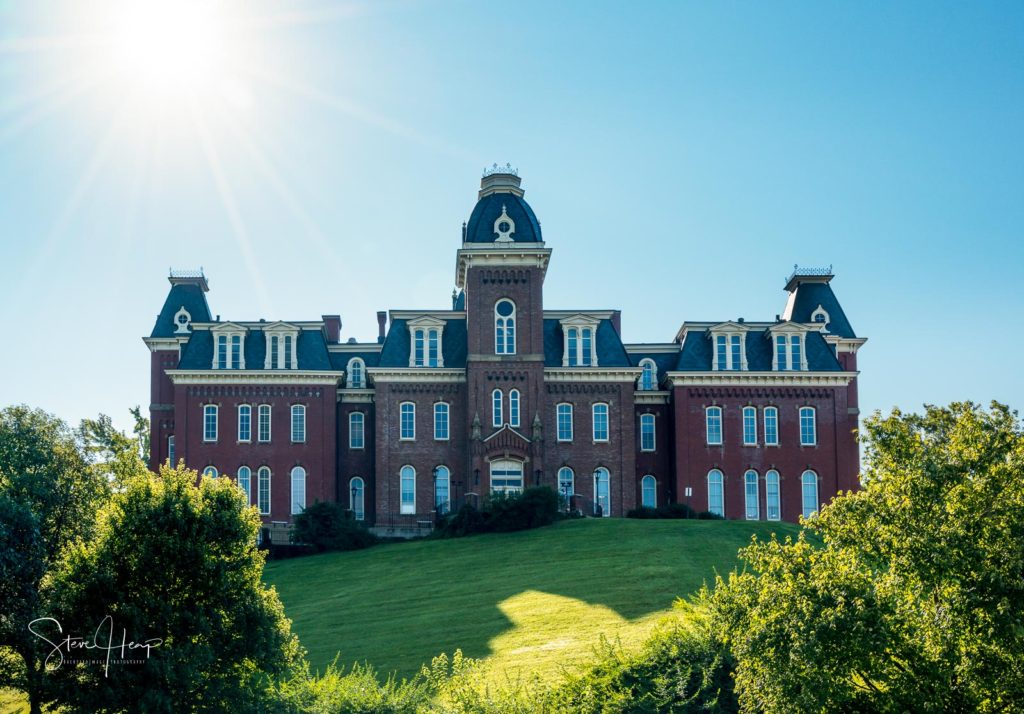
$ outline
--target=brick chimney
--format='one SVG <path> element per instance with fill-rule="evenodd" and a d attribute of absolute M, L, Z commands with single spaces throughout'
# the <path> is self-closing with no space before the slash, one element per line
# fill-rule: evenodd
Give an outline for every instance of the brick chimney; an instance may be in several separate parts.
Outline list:
<path fill-rule="evenodd" d="M 336 344 L 340 342 L 340 334 L 342 326 L 342 321 L 339 315 L 321 315 L 324 322 L 324 326 L 326 334 L 326 338 L 328 343 Z"/>
<path fill-rule="evenodd" d="M 378 338 L 378 343 L 384 343 L 385 338 L 387 319 L 387 315 L 386 311 L 377 311 L 377 318 L 379 331 Z"/>

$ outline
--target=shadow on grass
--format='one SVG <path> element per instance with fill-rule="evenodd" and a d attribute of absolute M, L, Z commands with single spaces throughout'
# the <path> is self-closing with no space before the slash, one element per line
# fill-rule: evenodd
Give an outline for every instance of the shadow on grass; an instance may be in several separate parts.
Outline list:
<path fill-rule="evenodd" d="M 492 644 L 515 627 L 501 606 L 530 591 L 566 598 L 610 611 L 609 621 L 633 621 L 669 608 L 676 597 L 691 595 L 717 572 L 724 574 L 737 565 L 736 550 L 749 543 L 751 536 L 795 535 L 799 528 L 788 524 L 715 521 L 683 521 L 587 520 L 526 532 L 385 545 L 358 552 L 321 555 L 269 564 L 264 579 L 277 587 L 287 612 L 315 667 L 323 668 L 340 651 L 340 662 L 368 661 L 380 670 L 409 677 L 436 654 L 460 649 L 468 656 L 482 658 L 492 654 Z M 572 632 L 572 607 L 561 614 L 540 612 L 532 620 L 538 642 L 558 641 L 560 631 Z M 557 607 L 557 599 L 538 600 L 537 608 Z M 534 635 L 527 631 L 519 633 L 528 640 Z"/>

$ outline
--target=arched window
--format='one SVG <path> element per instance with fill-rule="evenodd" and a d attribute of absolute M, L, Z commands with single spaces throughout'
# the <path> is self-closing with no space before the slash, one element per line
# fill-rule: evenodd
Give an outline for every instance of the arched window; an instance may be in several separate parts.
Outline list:
<path fill-rule="evenodd" d="M 204 406 L 204 432 L 203 441 L 209 442 L 213 442 L 217 441 L 218 435 L 218 409 L 217 405 L 209 404 Z"/>
<path fill-rule="evenodd" d="M 492 393 L 492 425 L 497 428 L 503 426 L 503 395 L 501 390 L 495 389 Z"/>
<path fill-rule="evenodd" d="M 365 415 L 361 412 L 352 412 L 349 416 L 349 449 L 363 449 L 365 445 Z"/>
<path fill-rule="evenodd" d="M 212 465 L 208 465 L 203 471 L 203 477 L 218 478 L 218 470 Z"/>
<path fill-rule="evenodd" d="M 765 476 L 766 494 L 766 515 L 768 520 L 780 520 L 780 485 L 779 474 L 775 469 L 767 471 Z"/>
<path fill-rule="evenodd" d="M 640 417 L 640 445 L 641 451 L 655 451 L 656 442 L 655 423 L 655 415 L 651 414 L 642 414 Z"/>
<path fill-rule="evenodd" d="M 449 426 L 450 408 L 448 403 L 442 402 L 438 402 L 434 404 L 434 440 L 449 440 Z"/>
<path fill-rule="evenodd" d="M 400 514 L 416 514 L 416 474 L 415 470 L 412 466 L 406 465 L 401 468 L 400 473 Z"/>
<path fill-rule="evenodd" d="M 812 407 L 801 407 L 799 411 L 800 430 L 801 446 L 816 446 L 816 428 L 815 409 Z"/>
<path fill-rule="evenodd" d="M 594 473 L 594 492 L 595 514 L 605 517 L 611 516 L 610 481 L 610 475 L 608 470 L 603 467 L 598 467 Z"/>
<path fill-rule="evenodd" d="M 707 478 L 708 488 L 708 511 L 724 517 L 724 502 L 723 475 L 721 471 L 717 469 L 712 469 L 708 474 Z"/>
<path fill-rule="evenodd" d="M 723 441 L 722 424 L 722 408 L 717 406 L 706 407 L 706 440 L 708 445 L 721 445 Z"/>
<path fill-rule="evenodd" d="M 259 512 L 264 515 L 270 515 L 271 476 L 271 472 L 268 467 L 264 466 L 258 469 L 258 490 L 257 497 Z"/>
<path fill-rule="evenodd" d="M 262 443 L 268 443 L 271 439 L 271 406 L 267 404 L 263 404 L 258 407 L 258 441 Z"/>
<path fill-rule="evenodd" d="M 434 473 L 435 477 L 434 484 L 434 495 L 435 509 L 438 514 L 444 514 L 450 511 L 450 472 L 448 468 L 442 465 L 437 467 Z"/>
<path fill-rule="evenodd" d="M 593 414 L 593 441 L 598 442 L 607 442 L 609 439 L 609 408 L 608 404 L 602 403 L 595 403 L 592 408 Z"/>
<path fill-rule="evenodd" d="M 654 361 L 650 359 L 644 359 L 640 361 L 640 366 L 642 370 L 641 376 L 639 382 L 639 389 L 643 391 L 650 391 L 655 389 L 657 384 L 657 379 L 656 374 L 657 370 Z"/>
<path fill-rule="evenodd" d="M 251 423 L 252 409 L 251 405 L 246 404 L 238 405 L 238 435 L 237 437 L 239 442 L 247 442 L 251 441 Z"/>
<path fill-rule="evenodd" d="M 757 408 L 752 406 L 743 407 L 742 413 L 743 429 L 743 443 L 747 446 L 757 446 Z"/>
<path fill-rule="evenodd" d="M 819 509 L 818 484 L 817 475 L 814 471 L 808 470 L 801 475 L 802 495 L 802 514 L 804 518 L 809 518 Z"/>
<path fill-rule="evenodd" d="M 567 507 L 570 499 L 574 494 L 574 472 L 570 467 L 564 466 L 558 470 L 558 488 L 563 507 Z"/>
<path fill-rule="evenodd" d="M 523 489 L 523 463 L 519 461 L 507 460 L 498 460 L 490 462 L 491 486 L 492 493 L 520 493 Z"/>
<path fill-rule="evenodd" d="M 515 330 L 515 320 L 516 310 L 515 305 L 511 300 L 503 299 L 497 302 L 495 306 L 495 354 L 516 354 Z"/>
<path fill-rule="evenodd" d="M 306 472 L 304 468 L 300 466 L 295 466 L 291 472 L 291 512 L 293 515 L 302 513 L 305 508 L 306 502 Z"/>
<path fill-rule="evenodd" d="M 573 439 L 573 408 L 571 404 L 565 403 L 557 404 L 557 440 L 561 442 L 571 442 Z"/>
<path fill-rule="evenodd" d="M 291 441 L 294 443 L 301 443 L 306 441 L 306 407 L 303 405 L 293 405 L 291 408 Z"/>
<path fill-rule="evenodd" d="M 641 481 L 641 505 L 646 508 L 657 508 L 657 485 L 656 478 L 652 475 L 648 474 L 643 477 Z"/>
<path fill-rule="evenodd" d="M 512 389 L 509 394 L 509 424 L 513 427 L 520 427 L 520 393 L 517 389 Z"/>
<path fill-rule="evenodd" d="M 415 404 L 412 402 L 403 402 L 400 406 L 400 440 L 415 440 Z"/>
<path fill-rule="evenodd" d="M 241 466 L 238 470 L 237 475 L 237 484 L 244 493 L 245 495 L 245 501 L 248 506 L 251 502 L 251 471 L 249 467 L 245 466 Z"/>
<path fill-rule="evenodd" d="M 773 406 L 763 408 L 764 428 L 764 442 L 766 446 L 777 446 L 779 443 L 778 420 L 778 408 Z"/>
<path fill-rule="evenodd" d="M 759 478 L 757 472 L 753 470 L 747 470 L 744 475 L 745 493 L 745 515 L 747 520 L 759 520 L 760 516 L 759 511 Z"/>
<path fill-rule="evenodd" d="M 365 388 L 365 364 L 362 359 L 357 357 L 349 360 L 347 367 L 347 386 L 350 388 Z"/>
<path fill-rule="evenodd" d="M 365 486 L 362 478 L 358 477 L 353 477 L 350 482 L 350 509 L 353 513 L 354 519 L 358 521 L 364 520 L 365 516 Z"/>

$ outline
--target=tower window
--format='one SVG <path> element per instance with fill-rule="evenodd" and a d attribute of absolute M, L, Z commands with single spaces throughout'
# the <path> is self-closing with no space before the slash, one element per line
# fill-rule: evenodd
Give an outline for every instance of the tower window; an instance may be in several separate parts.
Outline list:
<path fill-rule="evenodd" d="M 655 389 L 657 380 L 656 375 L 656 366 L 653 360 L 649 359 L 645 359 L 640 362 L 642 371 L 639 383 L 639 389 L 642 391 L 650 391 Z"/>
<path fill-rule="evenodd" d="M 503 396 L 502 391 L 497 389 L 492 392 L 492 426 L 499 429 L 503 424 Z"/>
<path fill-rule="evenodd" d="M 516 389 L 512 389 L 509 394 L 509 422 L 510 426 L 518 428 L 520 425 L 520 392 Z"/>
<path fill-rule="evenodd" d="M 495 304 L 495 353 L 509 355 L 516 354 L 515 322 L 516 314 L 515 304 L 510 299 L 502 299 Z"/>
<path fill-rule="evenodd" d="M 362 359 L 358 358 L 353 358 L 349 360 L 347 367 L 347 386 L 350 388 L 365 388 L 365 365 Z"/>

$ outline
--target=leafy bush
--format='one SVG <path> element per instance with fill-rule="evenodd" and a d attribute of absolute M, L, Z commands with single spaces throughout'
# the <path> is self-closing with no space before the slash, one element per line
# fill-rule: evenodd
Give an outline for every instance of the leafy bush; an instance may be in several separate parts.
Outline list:
<path fill-rule="evenodd" d="M 721 515 L 708 511 L 703 511 L 697 514 L 697 518 L 703 520 L 722 520 L 725 518 Z"/>
<path fill-rule="evenodd" d="M 381 683 L 372 666 L 355 664 L 347 673 L 335 663 L 328 666 L 323 674 L 315 675 L 310 672 L 308 663 L 295 676 L 277 683 L 272 693 L 275 704 L 269 710 L 275 714 L 325 714 L 339 712 L 347 714 L 414 714 L 427 710 L 432 696 L 431 688 L 421 676 L 409 680 L 397 680 L 392 676 Z"/>
<path fill-rule="evenodd" d="M 560 516 L 558 495 L 549 487 L 531 487 L 518 494 L 495 494 L 480 510 L 468 504 L 441 520 L 434 534 L 441 537 L 459 537 L 478 533 L 497 532 L 509 532 L 535 528 L 553 524 Z"/>
<path fill-rule="evenodd" d="M 626 515 L 630 518 L 645 519 L 686 519 L 697 518 L 698 514 L 688 505 L 680 503 L 669 503 L 656 508 L 642 507 L 630 510 Z"/>
<path fill-rule="evenodd" d="M 351 518 L 351 514 L 341 504 L 333 502 L 317 502 L 308 507 L 294 519 L 293 542 L 312 546 L 317 551 L 341 551 L 367 548 L 376 542 L 376 538 L 363 525 Z"/>

